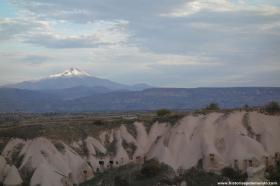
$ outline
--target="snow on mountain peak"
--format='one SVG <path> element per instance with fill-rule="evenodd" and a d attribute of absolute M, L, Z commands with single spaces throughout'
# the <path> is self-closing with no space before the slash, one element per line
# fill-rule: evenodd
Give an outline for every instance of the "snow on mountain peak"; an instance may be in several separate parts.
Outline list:
<path fill-rule="evenodd" d="M 69 69 L 64 71 L 64 72 L 52 75 L 50 75 L 51 78 L 62 77 L 67 77 L 82 76 L 91 76 L 86 72 L 77 68 L 73 68 L 73 67 Z"/>

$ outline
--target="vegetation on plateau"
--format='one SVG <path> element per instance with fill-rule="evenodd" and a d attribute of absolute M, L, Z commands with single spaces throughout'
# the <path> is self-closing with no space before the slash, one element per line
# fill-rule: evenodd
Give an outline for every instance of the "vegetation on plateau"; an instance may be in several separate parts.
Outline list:
<path fill-rule="evenodd" d="M 265 106 L 264 108 L 265 112 L 269 113 L 270 114 L 275 114 L 280 112 L 280 107 L 278 102 L 274 101 L 271 102 L 266 105 Z"/>

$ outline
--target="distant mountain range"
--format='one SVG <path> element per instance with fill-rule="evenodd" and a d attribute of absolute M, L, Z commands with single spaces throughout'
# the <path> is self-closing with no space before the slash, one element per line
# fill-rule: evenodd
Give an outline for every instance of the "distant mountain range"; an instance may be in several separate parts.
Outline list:
<path fill-rule="evenodd" d="M 227 88 L 153 88 L 147 84 L 131 85 L 120 84 L 112 81 L 91 76 L 87 73 L 76 68 L 71 68 L 61 73 L 49 76 L 48 78 L 32 81 L 27 81 L 15 84 L 3 86 L 0 90 L 0 112 L 80 112 L 103 111 L 125 111 L 148 110 L 153 110 L 162 108 L 177 109 L 195 109 L 204 107 L 212 102 L 218 103 L 221 107 L 228 108 L 240 107 L 246 104 L 253 106 L 259 106 L 265 104 L 270 101 L 276 101 L 280 102 L 280 88 L 274 87 L 245 87 L 241 88 L 237 87 Z"/>

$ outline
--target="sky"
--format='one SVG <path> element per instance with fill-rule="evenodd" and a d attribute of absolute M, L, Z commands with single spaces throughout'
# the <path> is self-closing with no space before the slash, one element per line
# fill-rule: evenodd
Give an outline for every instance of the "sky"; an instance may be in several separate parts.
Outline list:
<path fill-rule="evenodd" d="M 154 86 L 171 87 L 215 87 L 258 86 L 280 86 L 280 0 L 136 0 L 33 0 L 0 0 L 0 85 L 27 80 L 43 78 L 62 71 L 71 67 L 76 67 L 86 71 L 94 76 L 128 84 L 147 83 Z"/>

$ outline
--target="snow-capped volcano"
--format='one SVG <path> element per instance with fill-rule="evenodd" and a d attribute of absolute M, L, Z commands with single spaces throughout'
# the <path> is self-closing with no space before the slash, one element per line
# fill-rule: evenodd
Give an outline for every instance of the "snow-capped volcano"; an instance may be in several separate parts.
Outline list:
<path fill-rule="evenodd" d="M 55 74 L 48 76 L 51 78 L 63 77 L 67 77 L 82 76 L 91 76 L 88 73 L 84 71 L 77 68 L 71 67 L 73 68 L 68 69 L 61 73 Z"/>
<path fill-rule="evenodd" d="M 141 90 L 152 87 L 151 86 L 144 84 L 129 85 L 123 84 L 106 79 L 101 78 L 92 76 L 86 72 L 77 68 L 72 67 L 72 68 L 66 70 L 60 73 L 51 75 L 45 78 L 37 80 L 26 81 L 10 85 L 7 85 L 4 87 L 15 88 L 33 90 L 50 90 L 65 89 L 74 88 L 79 90 L 80 89 L 90 88 L 90 91 L 92 91 L 92 88 L 99 89 L 106 90 L 105 92 L 111 91 L 122 90 Z"/>

